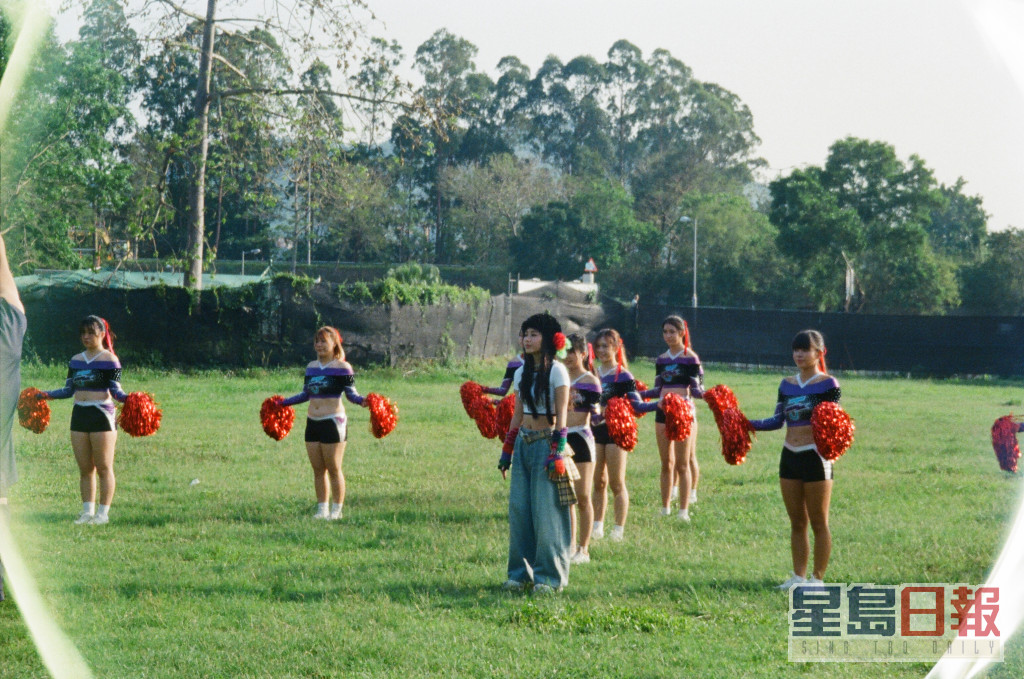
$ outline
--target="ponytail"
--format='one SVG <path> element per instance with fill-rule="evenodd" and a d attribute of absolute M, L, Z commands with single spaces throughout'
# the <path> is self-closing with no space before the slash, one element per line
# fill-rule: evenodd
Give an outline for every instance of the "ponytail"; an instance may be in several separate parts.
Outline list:
<path fill-rule="evenodd" d="M 827 370 L 825 357 L 827 353 L 827 349 L 823 347 L 821 351 L 819 356 L 818 365 L 820 372 L 827 374 Z"/>

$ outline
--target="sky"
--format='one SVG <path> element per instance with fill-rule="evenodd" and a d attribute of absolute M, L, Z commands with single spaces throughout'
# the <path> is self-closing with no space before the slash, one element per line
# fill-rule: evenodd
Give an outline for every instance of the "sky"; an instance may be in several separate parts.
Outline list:
<path fill-rule="evenodd" d="M 379 21 L 368 27 L 372 33 L 400 42 L 410 63 L 416 48 L 442 27 L 478 46 L 477 68 L 493 75 L 500 57 L 514 54 L 534 71 L 550 53 L 565 61 L 585 53 L 604 61 L 610 46 L 619 39 L 629 40 L 647 55 L 662 47 L 690 66 L 696 79 L 716 83 L 737 94 L 750 107 L 762 143 L 757 153 L 769 163 L 761 179 L 768 181 L 807 164 L 822 165 L 832 143 L 849 135 L 891 143 L 904 161 L 913 153 L 921 157 L 945 185 L 964 177 L 968 194 L 982 196 L 991 231 L 1024 224 L 1024 0 L 630 0 L 523 0 L 496 2 L 492 0 L 366 0 Z M 57 25 L 66 38 L 75 34 L 66 18 Z M 201 12 L 206 2 L 181 0 L 185 6 Z M 246 0 L 255 8 L 271 0 Z"/>

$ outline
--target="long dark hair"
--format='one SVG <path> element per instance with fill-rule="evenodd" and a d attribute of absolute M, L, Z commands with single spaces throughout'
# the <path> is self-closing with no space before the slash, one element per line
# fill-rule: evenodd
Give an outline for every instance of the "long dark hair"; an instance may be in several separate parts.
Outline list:
<path fill-rule="evenodd" d="M 543 399 L 546 407 L 545 412 L 549 424 L 553 424 L 552 404 L 548 396 L 550 373 L 555 357 L 554 335 L 562 331 L 558 321 L 548 313 L 532 315 L 522 323 L 521 332 L 525 334 L 527 329 L 535 329 L 542 334 L 541 365 L 536 367 L 533 354 L 524 351 L 523 373 L 520 383 L 520 394 L 525 404 L 533 413 L 538 414 L 536 404 L 539 394 Z"/>
<path fill-rule="evenodd" d="M 628 369 L 628 365 L 624 350 L 624 343 L 620 335 L 615 329 L 608 328 L 597 331 L 594 341 L 596 344 L 599 340 L 604 339 L 612 346 L 617 366 L 616 371 L 616 376 L 624 369 Z"/>
<path fill-rule="evenodd" d="M 583 368 L 588 372 L 594 373 L 592 352 L 590 346 L 586 340 L 585 335 L 579 332 L 575 332 L 567 336 L 567 338 L 572 347 L 571 351 L 583 355 Z"/>
<path fill-rule="evenodd" d="M 79 331 L 81 335 L 87 329 L 93 329 L 99 334 L 101 334 L 101 346 L 112 354 L 114 353 L 114 347 L 113 342 L 116 337 L 110 329 L 109 324 L 104 318 L 96 315 L 89 315 L 80 322 Z"/>

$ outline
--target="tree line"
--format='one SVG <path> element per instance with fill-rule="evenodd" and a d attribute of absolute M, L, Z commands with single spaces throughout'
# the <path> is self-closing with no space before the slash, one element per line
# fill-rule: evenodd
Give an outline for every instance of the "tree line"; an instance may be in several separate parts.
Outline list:
<path fill-rule="evenodd" d="M 981 197 L 968 194 L 964 178 L 945 186 L 920 157 L 900 158 L 885 141 L 845 138 L 834 142 L 823 165 L 798 168 L 765 184 L 752 113 L 737 95 L 717 84 L 699 80 L 687 65 L 662 48 L 647 55 L 625 39 L 612 45 L 602 60 L 584 54 L 564 62 L 551 55 L 536 70 L 508 55 L 489 73 L 476 66 L 477 46 L 442 28 L 410 54 L 393 40 L 366 38 L 359 0 L 342 3 L 292 0 L 291 9 L 316 17 L 318 30 L 300 29 L 288 21 L 219 15 L 216 0 L 198 15 L 169 0 L 89 0 L 77 38 L 63 44 L 51 35 L 30 77 L 31 91 L 16 104 L 0 158 L 0 220 L 18 270 L 130 264 L 131 258 L 155 257 L 179 269 L 194 288 L 199 271 L 258 250 L 286 261 L 411 262 L 499 267 L 524 276 L 576 279 L 589 257 L 597 261 L 601 282 L 622 295 L 681 302 L 690 300 L 696 230 L 697 295 L 703 305 L 806 308 L 882 313 L 1024 313 L 1024 231 L 990 232 Z M 0 60 L 14 41 L 12 19 L 0 13 Z M 397 73 L 410 58 L 419 83 L 405 82 Z"/>

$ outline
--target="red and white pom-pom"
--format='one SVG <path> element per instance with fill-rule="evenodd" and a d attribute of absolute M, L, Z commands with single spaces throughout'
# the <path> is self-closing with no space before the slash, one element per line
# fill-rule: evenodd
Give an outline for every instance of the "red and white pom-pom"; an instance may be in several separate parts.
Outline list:
<path fill-rule="evenodd" d="M 695 414 L 692 402 L 673 392 L 668 392 L 661 398 L 661 407 L 665 415 L 665 435 L 671 441 L 682 441 L 690 437 Z"/>
<path fill-rule="evenodd" d="M 631 405 L 624 397 L 614 397 L 609 399 L 604 412 L 604 417 L 608 427 L 609 436 L 617 446 L 628 452 L 633 450 L 637 444 L 637 425 Z"/>
<path fill-rule="evenodd" d="M 708 405 L 720 429 L 722 415 L 726 410 L 739 407 L 736 397 L 732 390 L 727 386 L 723 384 L 719 384 L 704 392 L 703 398 Z"/>
<path fill-rule="evenodd" d="M 158 431 L 161 423 L 162 413 L 151 394 L 144 392 L 131 392 L 127 397 L 118 416 L 118 424 L 125 432 L 134 437 L 143 437 L 152 435 Z"/>
<path fill-rule="evenodd" d="M 722 412 L 717 422 L 722 441 L 722 453 L 726 462 L 731 465 L 738 465 L 744 462 L 747 454 L 752 446 L 752 434 L 754 430 L 746 416 L 737 408 L 728 408 Z"/>
<path fill-rule="evenodd" d="M 504 439 L 510 427 L 516 404 L 514 394 L 509 394 L 497 403 L 496 410 L 497 438 Z"/>
<path fill-rule="evenodd" d="M 648 387 L 644 382 L 640 380 L 635 380 L 635 384 L 637 392 L 648 391 Z M 635 416 L 638 420 L 646 416 L 647 412 L 639 411 L 634 411 Z M 649 398 L 645 398 L 641 397 L 644 402 L 649 402 L 654 399 Z"/>
<path fill-rule="evenodd" d="M 823 402 L 814 407 L 811 418 L 811 425 L 815 444 L 820 455 L 827 460 L 834 461 L 843 455 L 853 442 L 855 430 L 855 425 L 852 419 L 837 402 Z"/>
<path fill-rule="evenodd" d="M 51 410 L 45 396 L 40 398 L 41 391 L 33 387 L 28 387 L 20 392 L 17 408 L 20 425 L 38 434 L 42 433 L 48 426 L 51 414 Z"/>
<path fill-rule="evenodd" d="M 460 386 L 460 395 L 464 409 L 470 418 L 474 418 L 474 408 L 477 401 L 483 397 L 482 391 L 483 387 L 478 383 L 471 381 L 467 381 Z"/>
<path fill-rule="evenodd" d="M 1018 461 L 1021 455 L 1017 440 L 1017 433 L 1019 429 L 1019 425 L 1011 415 L 1007 415 L 996 420 L 991 429 L 992 442 L 994 451 L 1001 469 L 1011 473 L 1016 473 L 1018 468 Z"/>
<path fill-rule="evenodd" d="M 398 407 L 391 401 L 382 395 L 374 393 L 370 393 L 364 398 L 371 415 L 371 430 L 374 437 L 379 439 L 385 437 L 394 430 L 398 419 Z"/>
<path fill-rule="evenodd" d="M 260 410 L 260 418 L 263 429 L 266 434 L 275 440 L 280 441 L 288 435 L 294 423 L 295 417 L 294 407 L 282 405 L 284 398 L 278 394 L 264 400 Z"/>

